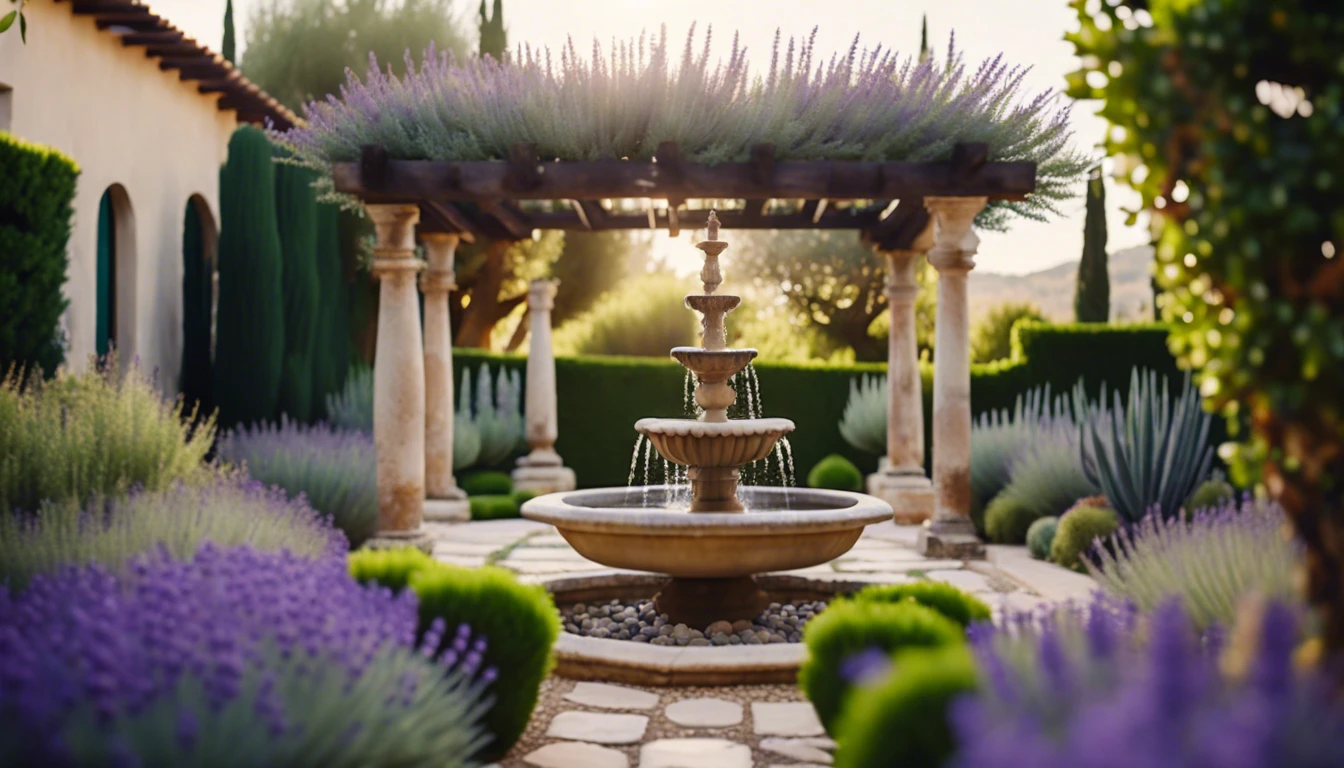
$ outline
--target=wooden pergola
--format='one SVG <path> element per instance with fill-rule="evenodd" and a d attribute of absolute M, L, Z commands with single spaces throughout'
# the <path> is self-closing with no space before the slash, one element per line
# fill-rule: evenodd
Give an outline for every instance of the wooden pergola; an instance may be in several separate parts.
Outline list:
<path fill-rule="evenodd" d="M 379 147 L 365 147 L 358 162 L 336 164 L 332 170 L 337 191 L 360 198 L 379 230 L 374 271 L 382 281 L 375 383 L 375 431 L 379 454 L 380 521 L 383 534 L 393 539 L 417 536 L 426 498 L 450 498 L 457 493 L 451 475 L 451 353 L 446 301 L 453 282 L 452 254 L 459 238 L 525 239 L 536 229 L 583 231 L 659 229 L 672 233 L 703 227 L 712 207 L 725 229 L 855 229 L 888 259 L 887 295 L 890 303 L 888 453 L 879 472 L 869 478 L 869 492 L 891 501 L 899 520 L 928 520 L 920 547 L 933 555 L 974 555 L 980 548 L 970 521 L 969 441 L 971 428 L 967 278 L 978 243 L 971 224 L 991 200 L 1022 200 L 1036 189 L 1035 163 L 990 163 L 987 144 L 957 144 L 946 162 L 900 162 L 779 160 L 772 145 L 754 146 L 747 162 L 708 165 L 687 161 L 677 144 L 663 143 L 652 160 L 544 161 L 531 146 L 518 145 L 501 161 L 396 161 Z M 915 264 L 924 255 L 938 272 L 932 483 L 924 474 L 922 401 L 914 328 Z M 423 350 L 413 277 L 422 267 L 414 252 L 417 229 L 427 250 L 428 270 L 420 281 L 426 294 Z M 548 449 L 555 438 L 529 416 L 529 440 Z M 538 383 L 548 381 L 553 404 L 554 375 L 541 372 Z M 533 361 L 529 360 L 529 412 L 532 408 Z"/>

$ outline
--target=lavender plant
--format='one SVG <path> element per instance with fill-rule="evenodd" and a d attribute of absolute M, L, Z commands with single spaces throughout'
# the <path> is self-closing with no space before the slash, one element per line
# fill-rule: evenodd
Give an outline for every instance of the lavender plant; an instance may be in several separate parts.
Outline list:
<path fill-rule="evenodd" d="M 214 439 L 214 419 L 197 420 L 179 405 L 163 401 L 152 380 L 134 365 L 123 367 L 111 356 L 100 367 L 92 365 L 82 373 L 60 375 L 50 382 L 34 377 L 25 381 L 14 371 L 0 381 L 0 512 L 36 510 L 44 501 L 83 503 L 93 496 L 123 494 L 135 486 L 160 491 L 179 479 L 200 479 L 206 472 L 202 463 Z"/>
<path fill-rule="evenodd" d="M 153 556 L 138 559 L 121 579 L 97 567 L 73 568 L 37 578 L 23 593 L 0 592 L 0 764 L 53 766 L 121 765 L 156 766 L 464 766 L 484 744 L 478 724 L 487 706 L 480 694 L 496 673 L 481 666 L 486 642 L 464 625 L 439 653 L 442 621 L 418 645 L 416 597 L 358 586 L 346 573 L 342 557 L 311 561 L 290 552 L 264 553 L 248 548 L 222 549 L 209 544 L 185 562 Z"/>
<path fill-rule="evenodd" d="M 1344 764 L 1344 708 L 1326 687 L 1324 676 L 1295 671 L 1292 657 L 1299 635 L 1293 608 L 1272 603 L 1250 628 L 1244 675 L 1227 676 L 1219 669 L 1220 644 L 1202 641 L 1179 603 L 1170 601 L 1157 609 L 1143 628 L 1109 610 L 1090 611 L 1081 643 L 1067 641 L 1080 636 L 1047 625 L 1030 643 L 1007 643 L 1008 650 L 1030 649 L 1027 666 L 1005 652 L 993 633 L 979 633 L 974 641 L 984 682 L 980 692 L 953 705 L 953 722 L 960 750 L 950 764 L 956 768 L 992 768 L 1028 765 L 1040 768 L 1160 768 L 1173 765 L 1191 768 L 1301 768 Z"/>
<path fill-rule="evenodd" d="M 92 502 L 82 509 L 72 504 L 48 504 L 37 514 L 0 515 L 0 588 L 20 589 L 38 574 L 51 573 L 65 567 L 95 564 L 117 573 L 135 556 L 154 551 L 176 559 L 189 559 L 207 542 L 222 546 L 247 544 L 261 551 L 285 550 L 310 559 L 342 555 L 347 547 L 345 537 L 326 522 L 301 498 L 289 500 L 282 490 L 267 487 L 239 475 L 229 475 L 199 486 L 179 482 L 163 492 L 135 491 L 128 498 Z"/>
<path fill-rule="evenodd" d="M 504 65 L 486 57 L 459 62 L 430 48 L 418 66 L 407 52 L 405 78 L 382 73 L 374 58 L 363 81 L 351 73 L 339 96 L 307 105 L 306 124 L 273 137 L 330 182 L 331 164 L 356 160 L 363 145 L 381 145 L 393 159 L 500 160 L 518 143 L 531 143 L 543 159 L 650 159 L 661 141 L 675 141 L 690 160 L 708 163 L 746 160 L 753 145 L 771 142 L 782 160 L 928 161 L 946 159 L 957 142 L 986 142 L 993 161 L 1029 161 L 1038 164 L 1037 193 L 1022 202 L 1004 202 L 982 216 L 982 225 L 1002 227 L 1009 213 L 1040 220 L 1054 213 L 1087 168 L 1088 158 L 1069 149 L 1068 106 L 1051 91 L 1029 97 L 1021 94 L 1026 68 L 1008 66 L 1000 55 L 971 71 L 951 40 L 945 61 L 901 55 L 880 46 L 861 50 L 857 36 L 847 53 L 822 63 L 815 54 L 814 35 L 805 40 L 775 41 L 768 71 L 750 72 L 745 51 L 735 38 L 727 61 L 710 62 L 711 30 L 698 54 L 693 26 L 678 62 L 664 32 L 655 38 L 642 36 L 604 51 L 595 40 L 591 58 L 581 57 L 571 43 L 554 62 L 551 51 L 522 48 Z"/>
<path fill-rule="evenodd" d="M 1096 562 L 1084 557 L 1086 568 L 1107 591 L 1132 601 L 1146 612 L 1171 599 L 1180 599 L 1195 626 L 1203 628 L 1216 624 L 1231 626 L 1239 604 L 1250 595 L 1286 600 L 1294 596 L 1296 565 L 1302 557 L 1301 545 L 1289 537 L 1286 519 L 1279 505 L 1246 499 L 1196 511 L 1190 519 L 1148 515 L 1140 523 L 1113 536 L 1111 546 L 1094 548 Z"/>
<path fill-rule="evenodd" d="M 378 519 L 376 457 L 372 436 L 359 432 L 339 430 L 323 424 L 305 426 L 282 418 L 280 425 L 260 424 L 225 433 L 218 442 L 217 452 L 222 460 L 244 465 L 250 477 L 280 487 L 292 497 L 304 496 L 315 510 L 330 517 L 335 525 L 344 532 L 352 547 L 357 547 L 376 532 Z"/>

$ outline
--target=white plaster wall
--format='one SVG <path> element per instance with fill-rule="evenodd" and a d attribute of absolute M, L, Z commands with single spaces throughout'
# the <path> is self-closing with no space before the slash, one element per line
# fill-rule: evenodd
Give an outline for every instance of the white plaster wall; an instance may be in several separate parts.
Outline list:
<path fill-rule="evenodd" d="M 92 18 L 73 16 L 70 3 L 38 0 L 28 3 L 28 43 L 23 45 L 14 29 L 0 37 L 0 85 L 11 86 L 11 132 L 27 140 L 58 148 L 80 164 L 66 293 L 72 347 L 67 359 L 72 367 L 83 368 L 95 347 L 97 223 L 100 198 L 112 183 L 125 187 L 134 219 L 134 254 L 118 254 L 117 343 L 123 355 L 136 355 L 146 370 L 157 370 L 161 387 L 175 393 L 182 345 L 182 238 L 187 201 L 197 193 L 207 202 L 212 220 L 218 221 L 218 172 L 227 155 L 227 140 L 237 124 L 234 112 L 217 110 L 217 95 L 199 95 L 195 83 L 180 82 L 177 71 L 164 71 L 138 47 L 124 47 L 115 33 L 98 30 Z"/>

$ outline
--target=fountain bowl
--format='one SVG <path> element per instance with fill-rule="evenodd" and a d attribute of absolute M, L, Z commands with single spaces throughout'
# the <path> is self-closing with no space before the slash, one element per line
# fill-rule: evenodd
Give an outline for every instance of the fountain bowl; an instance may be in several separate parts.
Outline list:
<path fill-rule="evenodd" d="M 738 467 L 765 458 L 783 436 L 793 431 L 795 426 L 791 420 L 780 418 L 748 419 L 713 422 L 685 419 L 644 418 L 635 423 L 636 431 L 648 437 L 658 451 L 666 459 L 681 466 L 700 467 Z"/>
<path fill-rule="evenodd" d="M 668 486 L 592 489 L 546 495 L 524 502 L 522 516 L 553 525 L 580 555 L 607 566 L 694 579 L 736 578 L 764 572 L 794 570 L 828 562 L 850 550 L 866 525 L 892 519 L 891 505 L 872 496 L 842 491 L 764 487 L 743 487 L 738 491 L 747 511 L 734 513 L 690 512 L 683 506 L 671 506 L 679 490 Z"/>

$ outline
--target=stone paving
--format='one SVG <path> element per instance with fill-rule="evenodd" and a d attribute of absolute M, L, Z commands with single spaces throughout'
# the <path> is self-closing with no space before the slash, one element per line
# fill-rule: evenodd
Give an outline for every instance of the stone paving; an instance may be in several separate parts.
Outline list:
<path fill-rule="evenodd" d="M 797 768 L 831 765 L 834 744 L 826 738 L 814 711 L 795 686 L 748 686 L 641 688 L 551 678 L 544 685 L 538 707 L 522 741 L 499 766 L 506 768 Z M 1031 610 L 1045 603 L 1086 599 L 1097 585 L 1089 578 L 1031 558 L 1023 547 L 989 546 L 984 562 L 924 559 L 914 548 L 918 528 L 888 522 L 869 526 L 852 551 L 832 562 L 790 572 L 816 579 L 897 583 L 920 579 L 944 581 L 977 596 L 996 610 Z M 520 519 L 458 524 L 426 523 L 426 529 L 435 537 L 434 557 L 444 562 L 469 567 L 491 564 L 514 570 L 525 582 L 609 570 L 578 555 L 550 525 Z"/>

